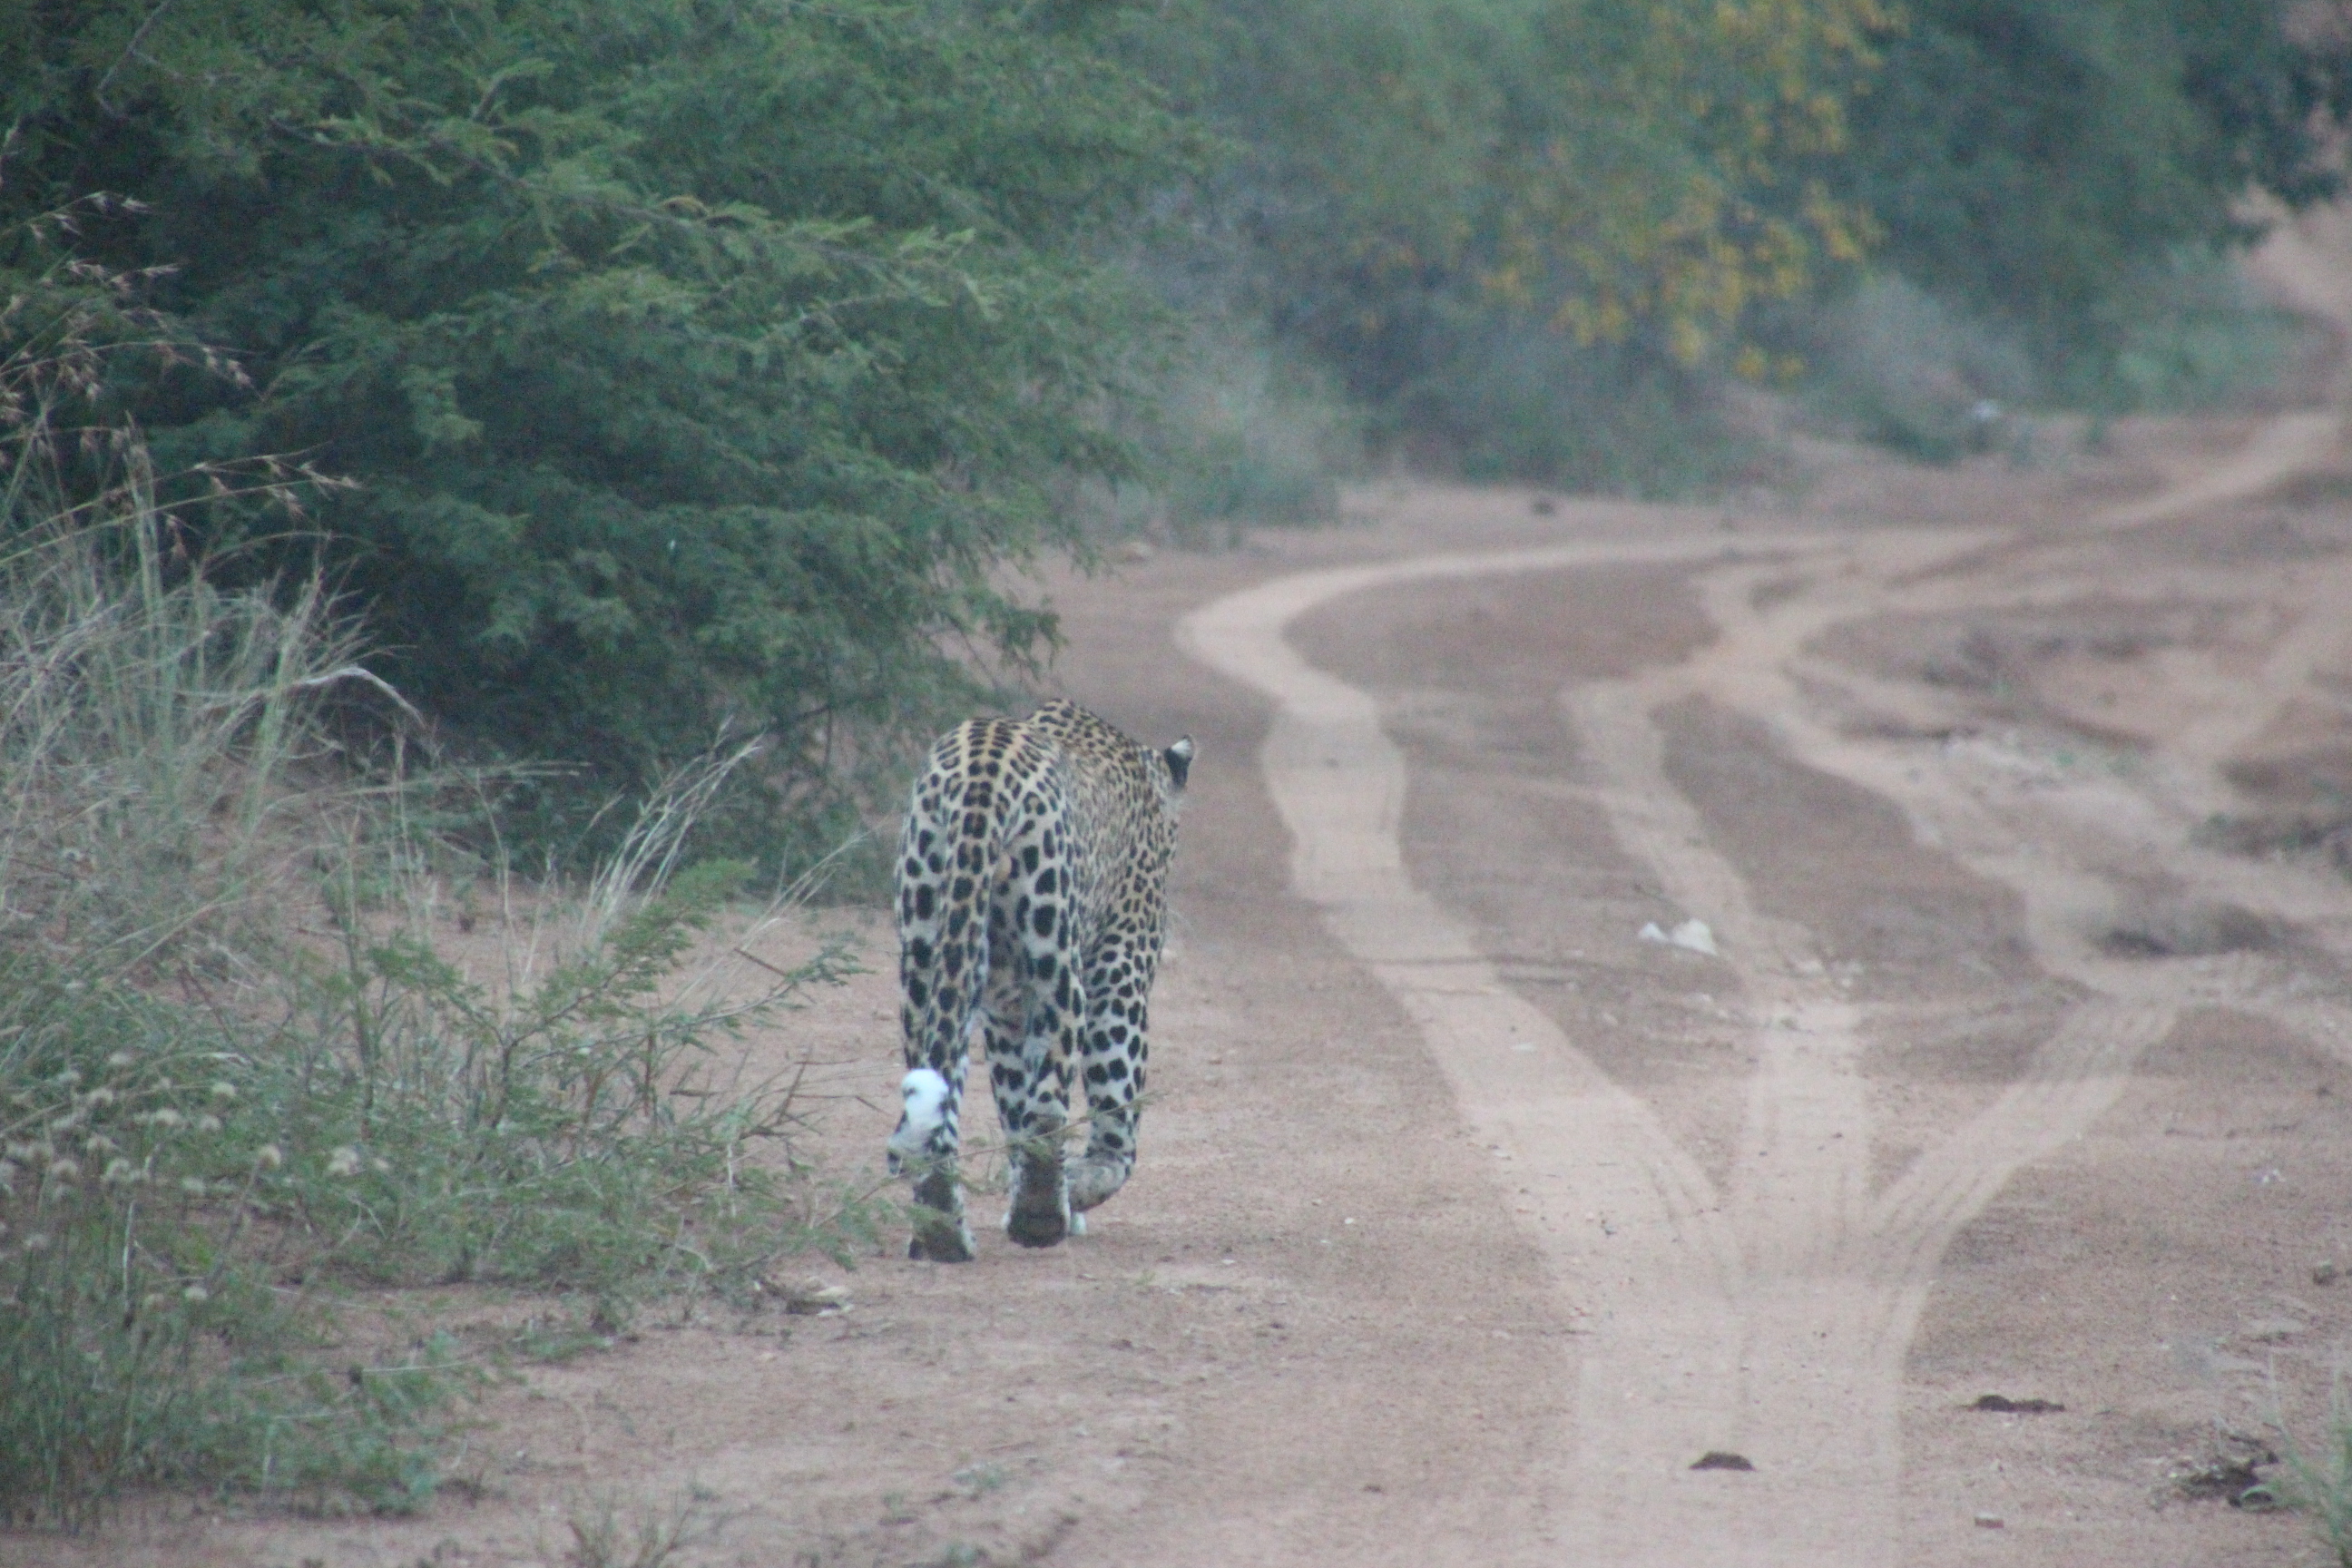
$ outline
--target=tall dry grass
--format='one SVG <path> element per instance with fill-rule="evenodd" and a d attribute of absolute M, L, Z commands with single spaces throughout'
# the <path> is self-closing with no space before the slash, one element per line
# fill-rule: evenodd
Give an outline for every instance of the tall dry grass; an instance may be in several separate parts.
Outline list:
<path fill-rule="evenodd" d="M 868 1193 L 828 1184 L 792 1154 L 804 1112 L 792 1080 L 752 1074 L 740 1043 L 840 965 L 837 952 L 780 973 L 743 959 L 748 936 L 791 900 L 744 905 L 742 867 L 691 863 L 693 826 L 747 752 L 713 758 L 653 794 L 611 858 L 583 881 L 533 888 L 489 979 L 477 979 L 443 952 L 447 868 L 467 857 L 494 888 L 514 885 L 494 850 L 455 848 L 423 825 L 447 816 L 452 781 L 404 764 L 364 768 L 337 748 L 332 721 L 355 693 L 397 715 L 319 580 L 230 586 L 189 540 L 133 426 L 109 416 L 110 376 L 139 357 L 203 357 L 135 304 L 136 281 L 60 262 L 0 310 L 0 1520 L 86 1526 L 129 1486 L 194 1483 L 326 1506 L 414 1509 L 433 1495 L 446 1418 L 494 1359 L 524 1348 L 463 1342 L 423 1321 L 368 1350 L 375 1289 L 487 1279 L 547 1294 L 587 1333 L 609 1332 L 650 1297 L 748 1289 L 773 1258 L 814 1246 L 845 1254 L 869 1237 L 879 1216 Z M 295 507 L 319 476 L 268 461 L 194 475 L 199 497 Z"/>

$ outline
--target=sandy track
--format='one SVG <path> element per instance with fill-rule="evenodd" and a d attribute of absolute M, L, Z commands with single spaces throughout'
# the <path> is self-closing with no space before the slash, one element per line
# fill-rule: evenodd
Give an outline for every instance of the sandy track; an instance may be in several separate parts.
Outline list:
<path fill-rule="evenodd" d="M 1305 574 L 1232 596 L 1187 617 L 1179 637 L 1195 656 L 1268 693 L 1281 709 L 1264 756 L 1270 788 L 1294 837 L 1294 879 L 1345 945 L 1413 1016 L 1454 1086 L 1465 1120 L 1534 1181 L 1533 1233 L 1560 1279 L 1586 1302 L 1576 1446 L 1551 1480 L 1566 1496 L 1567 1531 L 1605 1562 L 1878 1563 L 1893 1560 L 1898 1383 L 1909 1333 L 1945 1245 L 2018 1167 L 2078 1132 L 2115 1099 L 2137 1053 L 2171 1026 L 2166 1007 L 2095 1003 L 2078 1008 L 2021 1082 L 1874 1203 L 1866 1190 L 1872 1121 L 1857 1072 L 1854 1016 L 1801 928 L 1758 913 L 1735 867 L 1706 844 L 1697 815 L 1666 781 L 1649 715 L 1689 674 L 1581 687 L 1562 695 L 1593 759 L 1594 789 L 1627 849 L 1652 866 L 1678 906 L 1706 914 L 1744 984 L 1759 1051 L 1731 1184 L 1720 1193 L 1635 1097 L 1619 1089 L 1541 1013 L 1508 994 L 1460 923 L 1410 883 L 1396 838 L 1404 769 L 1370 697 L 1309 668 L 1280 640 L 1289 620 L 1327 599 L 1396 582 L 1715 554 L 1687 547 L 1522 551 Z M 1727 636 L 1706 663 L 1753 670 L 1752 653 Z M 1754 1471 L 1690 1469 L 1707 1452 L 1738 1453 Z"/>
<path fill-rule="evenodd" d="M 1454 1089 L 1465 1121 L 1529 1183 L 1524 1227 L 1581 1314 L 1574 1447 L 1546 1474 L 1567 1534 L 1597 1563 L 1879 1564 L 1899 1561 L 1900 1412 L 1905 1358 L 1946 1249 L 2018 1171 L 2082 1136 L 2121 1096 L 2142 1054 L 2171 1033 L 2184 1006 L 2227 1001 L 2342 1038 L 2336 1005 L 2272 994 L 2254 965 L 2184 975 L 2105 957 L 2092 946 L 2084 913 L 2103 897 L 2099 865 L 2034 814 L 1994 811 L 1966 763 L 1936 770 L 1825 721 L 1801 683 L 1805 650 L 1830 626 L 1873 616 L 2058 604 L 2084 591 L 2086 543 L 2252 495 L 2336 454 L 2343 421 L 2334 411 L 2274 417 L 2222 459 L 2171 475 L 2156 495 L 2105 509 L 2065 529 L 1747 537 L 1728 565 L 1715 541 L 1446 554 L 1295 575 L 1230 595 L 1186 616 L 1178 641 L 1191 655 L 1271 698 L 1277 713 L 1260 760 L 1292 841 L 1293 882 L 1343 945 L 1411 1014 Z M 1707 921 L 1740 985 L 1755 1061 L 1727 1182 L 1713 1183 L 1640 1099 L 1614 1083 L 1547 1015 L 1511 994 L 1465 925 L 1413 884 L 1400 841 L 1407 764 L 1383 732 L 1377 698 L 1307 664 L 1284 638 L 1299 616 L 1344 596 L 1428 581 L 1635 564 L 1690 563 L 1717 637 L 1683 663 L 1562 689 L 1559 708 L 1581 745 L 1587 790 L 1625 852 L 1654 874 L 1672 904 Z M 1793 757 L 1900 805 L 1917 834 L 2021 898 L 2036 962 L 2079 994 L 2016 1081 L 1873 1194 L 1874 1112 L 1860 1067 L 1859 1017 L 1802 924 L 1762 912 L 1738 867 L 1669 778 L 1654 714 L 1694 696 L 1760 720 Z M 2254 688 L 2187 736 L 2187 772 L 2236 749 L 2338 651 L 2343 628 L 2315 609 L 2273 651 Z M 1845 672 L 1845 698 L 1916 710 L 1911 695 Z M 2287 265 L 2315 309 L 2336 307 L 2306 257 Z M 1759 591 L 1791 571 L 1811 574 L 1790 595 Z M 1704 1454 L 1738 1454 L 1738 1467 L 1693 1468 Z M 2343 911 L 2340 888 L 2316 900 Z"/>

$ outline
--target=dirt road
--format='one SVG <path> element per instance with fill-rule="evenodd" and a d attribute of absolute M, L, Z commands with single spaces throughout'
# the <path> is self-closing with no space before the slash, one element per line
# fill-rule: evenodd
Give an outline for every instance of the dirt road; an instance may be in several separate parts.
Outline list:
<path fill-rule="evenodd" d="M 2316 1561 L 2303 1520 L 2196 1498 L 2182 1476 L 2259 1458 L 2275 1417 L 2315 1436 L 2352 1318 L 2352 454 L 2329 407 L 2225 420 L 2126 422 L 2101 452 L 2051 429 L 2030 468 L 1990 459 L 1933 473 L 1826 451 L 1802 500 L 1681 510 L 1405 487 L 1363 495 L 1364 523 L 1062 583 L 1065 689 L 1142 736 L 1199 741 L 1139 1175 L 1078 1242 L 1030 1255 L 987 1233 L 974 1266 L 867 1262 L 844 1315 L 656 1324 L 613 1352 L 540 1370 L 494 1405 L 458 1496 L 416 1521 L 263 1521 L 146 1510 L 93 1545 L 26 1542 L 29 1562 L 382 1563 L 584 1562 L 580 1532 L 691 1515 L 679 1563 L 1458 1564 L 2251 1564 Z M 832 1158 L 878 1161 L 895 1068 L 887 974 L 830 996 L 772 1049 L 839 1062 Z M 2352 321 L 2340 222 L 2266 256 L 2273 285 L 2307 309 Z"/>

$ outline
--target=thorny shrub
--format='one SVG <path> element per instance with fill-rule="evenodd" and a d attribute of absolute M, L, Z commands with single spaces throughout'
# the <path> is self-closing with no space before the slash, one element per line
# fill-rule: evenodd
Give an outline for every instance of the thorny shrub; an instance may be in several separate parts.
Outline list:
<path fill-rule="evenodd" d="M 771 1258 L 814 1246 L 843 1255 L 872 1235 L 871 1194 L 833 1191 L 789 1150 L 804 1109 L 793 1081 L 750 1078 L 729 1042 L 842 967 L 839 951 L 778 971 L 709 932 L 730 913 L 741 868 L 685 864 L 687 838 L 743 751 L 693 768 L 654 795 L 584 889 L 554 881 L 522 900 L 541 913 L 503 923 L 505 973 L 478 982 L 439 949 L 433 900 L 455 854 L 416 827 L 449 781 L 415 773 L 369 774 L 331 745 L 323 703 L 354 689 L 400 705 L 350 647 L 318 580 L 226 590 L 182 543 L 134 428 L 108 414 L 109 363 L 123 354 L 203 356 L 136 301 L 137 280 L 67 263 L 25 271 L 41 234 L 0 235 L 9 302 L 0 310 L 0 1520 L 87 1525 L 125 1485 L 194 1482 L 317 1505 L 411 1509 L 433 1494 L 442 1436 L 486 1363 L 431 1323 L 394 1333 L 362 1287 L 493 1279 L 571 1297 L 606 1331 L 651 1294 L 747 1288 Z M 318 476 L 265 462 L 207 476 L 294 504 Z"/>

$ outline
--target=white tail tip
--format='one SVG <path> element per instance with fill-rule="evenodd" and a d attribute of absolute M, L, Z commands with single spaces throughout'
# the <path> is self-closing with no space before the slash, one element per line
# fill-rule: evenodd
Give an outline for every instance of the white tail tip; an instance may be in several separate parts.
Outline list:
<path fill-rule="evenodd" d="M 901 1122 L 890 1140 L 891 1148 L 906 1155 L 921 1154 L 932 1134 L 943 1124 L 950 1087 L 944 1077 L 931 1068 L 918 1068 L 908 1072 L 902 1080 L 900 1090 L 904 1109 Z"/>

